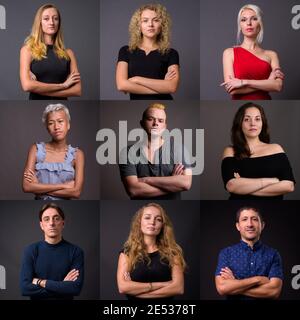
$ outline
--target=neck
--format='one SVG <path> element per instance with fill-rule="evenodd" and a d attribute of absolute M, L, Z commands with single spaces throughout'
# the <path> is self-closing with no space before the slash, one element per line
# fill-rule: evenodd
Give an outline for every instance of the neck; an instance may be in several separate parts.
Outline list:
<path fill-rule="evenodd" d="M 250 38 L 244 37 L 244 39 L 241 45 L 242 48 L 243 46 L 243 48 L 251 51 L 251 50 L 253 51 L 260 47 L 259 46 L 256 41 L 256 39 L 252 38 Z"/>
<path fill-rule="evenodd" d="M 156 240 L 156 236 L 152 236 L 144 235 L 144 242 L 146 246 L 147 250 L 147 252 L 151 252 L 150 253 L 157 250 Z"/>
<path fill-rule="evenodd" d="M 250 149 L 251 150 L 255 149 L 258 145 L 262 144 L 262 143 L 259 139 L 258 137 L 252 139 L 246 138 L 246 140 L 248 145 Z"/>
<path fill-rule="evenodd" d="M 141 45 L 143 48 L 152 49 L 156 49 L 157 47 L 156 39 L 155 38 L 151 38 L 143 37 L 143 39 L 141 43 Z"/>
<path fill-rule="evenodd" d="M 45 242 L 49 243 L 50 244 L 55 244 L 59 243 L 62 239 L 62 236 L 58 236 L 54 238 L 52 238 L 45 236 Z"/>
<path fill-rule="evenodd" d="M 45 35 L 44 36 L 44 41 L 46 45 L 52 45 L 54 44 L 54 40 L 53 36 Z"/>
<path fill-rule="evenodd" d="M 67 146 L 67 144 L 66 139 L 64 139 L 60 141 L 53 140 L 49 143 L 54 150 L 57 151 L 65 151 L 65 150 Z"/>
<path fill-rule="evenodd" d="M 246 239 L 242 238 L 242 241 L 246 242 L 249 246 L 253 249 L 253 248 L 255 244 L 255 243 L 259 241 L 259 238 L 258 238 L 251 240 Z"/>

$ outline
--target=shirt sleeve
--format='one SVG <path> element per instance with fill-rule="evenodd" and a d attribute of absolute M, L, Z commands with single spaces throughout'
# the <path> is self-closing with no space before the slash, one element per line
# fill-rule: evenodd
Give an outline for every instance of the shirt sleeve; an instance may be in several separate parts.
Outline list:
<path fill-rule="evenodd" d="M 238 171 L 236 163 L 237 160 L 233 157 L 225 157 L 222 161 L 221 167 L 223 183 L 224 183 L 224 188 L 226 189 L 227 182 L 233 178 L 234 178 L 234 173 Z"/>
<path fill-rule="evenodd" d="M 76 281 L 61 281 L 47 280 L 46 283 L 46 289 L 51 292 L 53 292 L 57 294 L 64 295 L 78 296 L 80 293 L 83 284 L 84 272 L 84 256 L 83 252 L 80 248 L 76 247 L 73 257 L 71 266 L 69 271 L 75 269 L 79 271 L 79 275 Z"/>
<path fill-rule="evenodd" d="M 127 46 L 123 46 L 119 51 L 118 58 L 118 62 L 121 61 L 127 62 L 128 64 L 129 60 L 129 47 Z"/>
<path fill-rule="evenodd" d="M 129 176 L 137 176 L 137 171 L 136 166 L 135 164 L 130 162 L 128 158 L 129 148 L 125 148 L 121 150 L 119 160 L 119 167 L 121 178 L 123 178 Z M 133 158 L 132 160 L 134 160 Z"/>
<path fill-rule="evenodd" d="M 273 278 L 279 278 L 283 280 L 283 270 L 281 257 L 279 253 L 275 249 L 275 251 L 272 263 L 268 276 L 270 279 Z"/>
<path fill-rule="evenodd" d="M 215 272 L 215 276 L 216 276 L 220 275 L 221 269 L 229 266 L 228 259 L 228 255 L 226 247 L 225 249 L 221 250 L 221 252 L 219 254 L 217 267 Z"/>
<path fill-rule="evenodd" d="M 168 62 L 168 67 L 175 64 L 178 65 L 179 65 L 179 56 L 178 52 L 174 49 L 170 49 L 169 54 L 168 52 L 169 57 Z"/>
<path fill-rule="evenodd" d="M 294 183 L 296 182 L 294 177 L 292 169 L 288 158 L 286 154 L 284 152 L 282 155 L 282 160 L 280 166 L 281 170 L 280 175 L 278 178 L 280 180 L 286 180 L 293 181 Z"/>
<path fill-rule="evenodd" d="M 53 294 L 52 294 L 45 289 L 39 286 L 32 283 L 32 280 L 37 277 L 34 270 L 35 260 L 35 253 L 34 255 L 35 248 L 32 246 L 30 246 L 25 249 L 23 256 L 20 277 L 20 284 L 21 292 L 23 296 L 27 296 L 39 298 L 46 298 L 53 297 Z"/>

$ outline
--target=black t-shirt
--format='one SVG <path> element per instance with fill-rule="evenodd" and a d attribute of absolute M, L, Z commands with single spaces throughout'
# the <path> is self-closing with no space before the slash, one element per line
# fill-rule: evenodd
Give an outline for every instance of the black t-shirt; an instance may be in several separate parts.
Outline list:
<path fill-rule="evenodd" d="M 56 54 L 53 49 L 53 45 L 47 45 L 47 58 L 43 58 L 42 60 L 33 60 L 30 66 L 30 70 L 36 77 L 38 81 L 46 83 L 56 83 L 54 84 L 62 83 L 65 81 L 70 73 L 70 61 L 63 58 L 59 58 Z M 31 92 L 30 91 L 29 100 L 67 100 L 63 97 L 52 97 Z"/>
<path fill-rule="evenodd" d="M 270 155 L 250 158 L 246 158 L 239 160 L 234 157 L 225 157 L 222 162 L 222 175 L 225 188 L 228 181 L 234 178 L 234 173 L 238 173 L 240 177 L 247 178 L 277 178 L 281 181 L 282 180 L 289 180 L 295 182 L 292 170 L 287 155 L 284 153 L 277 153 Z M 250 195 L 241 195 L 232 193 L 229 199 L 279 199 L 279 200 L 283 199 L 283 195 L 267 197 L 263 197 Z"/>
<path fill-rule="evenodd" d="M 152 163 L 148 160 L 142 151 L 142 148 L 140 144 L 134 145 L 138 148 L 134 149 L 130 146 L 122 150 L 120 160 L 122 157 L 122 163 L 119 164 L 120 174 L 122 179 L 128 176 L 137 176 L 138 178 L 147 177 L 157 177 L 172 176 L 173 170 L 176 163 L 182 163 L 186 169 L 191 168 L 190 156 L 187 150 L 183 145 L 181 148 L 175 148 L 173 140 L 170 140 L 170 145 L 166 142 L 155 152 L 156 162 Z M 166 199 L 181 199 L 181 192 L 171 192 L 165 195 L 148 198 L 145 199 L 159 200 Z M 145 198 L 137 198 L 141 200 Z"/>
<path fill-rule="evenodd" d="M 172 65 L 179 65 L 179 56 L 176 50 L 171 48 L 166 54 L 162 54 L 157 50 L 153 50 L 147 56 L 145 51 L 141 49 L 137 49 L 132 52 L 129 51 L 128 46 L 124 46 L 119 50 L 118 61 L 123 61 L 128 63 L 128 78 L 135 76 L 140 76 L 148 78 L 157 79 L 163 80 L 168 70 L 168 67 Z M 135 100 L 173 100 L 172 96 L 169 94 L 130 94 L 130 99 Z"/>

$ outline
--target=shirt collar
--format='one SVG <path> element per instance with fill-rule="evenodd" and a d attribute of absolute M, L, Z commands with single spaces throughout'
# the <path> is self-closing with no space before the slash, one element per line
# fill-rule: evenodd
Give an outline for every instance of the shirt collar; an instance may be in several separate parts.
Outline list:
<path fill-rule="evenodd" d="M 242 247 L 242 248 L 247 249 L 249 249 L 253 251 L 256 251 L 260 249 L 262 245 L 262 243 L 259 239 L 254 245 L 252 249 L 245 241 L 241 240 L 240 239 L 240 243 Z"/>

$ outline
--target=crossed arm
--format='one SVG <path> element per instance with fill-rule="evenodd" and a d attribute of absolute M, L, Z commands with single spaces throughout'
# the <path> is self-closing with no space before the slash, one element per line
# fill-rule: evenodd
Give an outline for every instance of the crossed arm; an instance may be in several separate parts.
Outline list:
<path fill-rule="evenodd" d="M 75 173 L 75 180 L 70 181 L 65 183 L 55 184 L 44 184 L 39 182 L 36 176 L 35 172 L 36 154 L 37 150 L 36 145 L 32 145 L 29 151 L 27 160 L 24 171 L 23 180 L 22 187 L 23 185 L 23 191 L 27 193 L 42 194 L 47 194 L 53 196 L 63 197 L 70 198 L 79 198 L 82 190 L 84 179 L 84 155 L 82 151 L 78 149 L 76 152 L 76 156 L 74 161 Z"/>
<path fill-rule="evenodd" d="M 136 176 L 128 176 L 122 179 L 127 192 L 131 198 L 146 197 L 155 197 L 167 194 L 168 193 L 173 193 L 182 191 L 186 191 L 190 189 L 192 182 L 192 169 L 185 169 L 182 164 L 175 164 L 173 171 L 172 176 L 158 177 L 147 177 L 139 178 Z"/>
<path fill-rule="evenodd" d="M 162 94 L 175 93 L 177 89 L 179 82 L 179 65 L 172 65 L 168 67 L 168 70 L 163 80 L 136 76 L 128 78 L 128 63 L 124 61 L 119 61 L 117 65 L 116 74 L 116 79 L 117 89 L 125 93 L 142 94 Z"/>
<path fill-rule="evenodd" d="M 227 267 L 221 269 L 220 275 L 215 277 L 215 282 L 217 290 L 220 295 L 243 295 L 256 298 L 262 298 L 277 299 L 280 294 L 282 286 L 282 280 L 279 278 L 270 278 L 263 276 L 256 276 L 239 280 L 235 278 L 233 272 Z"/>
<path fill-rule="evenodd" d="M 261 90 L 269 92 L 276 91 L 274 92 L 279 92 L 282 90 L 284 75 L 280 69 L 279 61 L 278 57 L 276 53 L 272 51 L 268 51 L 269 56 L 271 60 L 270 64 L 271 64 L 272 71 L 270 74 L 268 79 L 261 80 L 243 79 L 239 79 L 235 77 L 233 68 L 234 56 L 232 48 L 229 48 L 224 51 L 223 56 L 223 69 L 224 81 L 220 86 L 224 86 L 227 92 L 232 95 L 235 94 L 245 94 L 254 92 L 258 90 Z"/>
<path fill-rule="evenodd" d="M 65 82 L 61 83 L 46 83 L 36 80 L 35 75 L 32 74 L 30 70 L 30 66 L 32 59 L 31 53 L 29 48 L 26 45 L 21 48 L 20 55 L 20 77 L 22 89 L 27 92 L 32 92 L 38 94 L 53 97 L 60 97 L 81 96 L 81 84 L 80 75 L 78 70 L 77 63 L 75 56 L 72 50 L 68 49 L 67 48 L 67 52 L 70 58 L 70 73 L 68 77 Z"/>
<path fill-rule="evenodd" d="M 132 281 L 129 275 L 128 270 L 128 260 L 127 256 L 122 252 L 119 257 L 117 273 L 117 281 L 119 292 L 122 294 L 126 294 L 133 295 L 139 298 L 144 298 L 148 299 L 155 298 L 163 298 L 171 296 L 183 294 L 184 292 L 184 279 L 183 272 L 180 266 L 176 263 L 172 268 L 172 280 L 163 282 L 157 282 L 147 283 Z"/>

